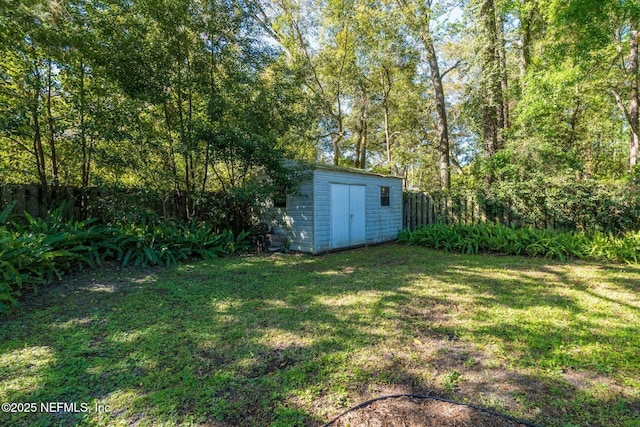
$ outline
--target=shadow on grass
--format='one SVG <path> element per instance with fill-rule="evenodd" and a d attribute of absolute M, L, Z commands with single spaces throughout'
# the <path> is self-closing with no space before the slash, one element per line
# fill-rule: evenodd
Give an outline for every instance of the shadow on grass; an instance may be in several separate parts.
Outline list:
<path fill-rule="evenodd" d="M 572 265 L 508 257 L 468 257 L 393 245 L 314 257 L 301 256 L 241 257 L 141 272 L 105 268 L 80 274 L 41 291 L 36 302 L 0 325 L 0 397 L 6 402 L 87 402 L 91 412 L 70 413 L 0 414 L 3 425 L 111 425 L 116 423 L 143 425 L 317 425 L 352 405 L 376 395 L 393 392 L 430 393 L 483 405 L 550 425 L 629 425 L 640 415 L 637 391 L 640 363 L 634 350 L 640 346 L 639 324 L 621 321 L 638 315 L 625 277 L 638 277 L 640 269 L 590 266 L 598 283 L 621 292 L 602 296 Z M 95 413 L 95 405 L 109 405 L 109 412 Z M 606 314 L 609 309 L 619 310 L 618 317 Z"/>

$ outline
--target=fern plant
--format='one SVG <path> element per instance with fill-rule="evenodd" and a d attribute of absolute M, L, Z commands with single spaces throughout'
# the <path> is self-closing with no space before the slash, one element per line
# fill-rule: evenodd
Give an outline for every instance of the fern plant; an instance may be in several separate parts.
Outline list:
<path fill-rule="evenodd" d="M 67 270 L 84 265 L 93 266 L 107 260 L 116 260 L 124 266 L 174 265 L 194 256 L 203 259 L 227 255 L 249 249 L 248 233 L 244 232 L 237 235 L 228 230 L 217 234 L 201 223 L 184 224 L 159 220 L 135 224 L 104 226 L 95 224 L 94 220 L 81 221 L 65 220 L 63 208 L 53 211 L 45 218 L 35 218 L 27 214 L 18 220 L 8 222 L 8 217 L 14 206 L 10 204 L 0 215 L 0 313 L 5 313 L 15 306 L 25 293 L 61 277 Z"/>
<path fill-rule="evenodd" d="M 480 253 L 498 253 L 564 260 L 568 258 L 589 259 L 619 262 L 638 263 L 640 259 L 640 232 L 621 235 L 607 234 L 597 231 L 591 233 L 579 232 L 561 232 L 544 229 L 522 228 L 513 228 L 497 224 L 457 225 L 434 224 L 412 231 L 405 230 L 399 233 L 398 240 L 402 243 L 417 245 L 447 251 L 471 254 Z"/>

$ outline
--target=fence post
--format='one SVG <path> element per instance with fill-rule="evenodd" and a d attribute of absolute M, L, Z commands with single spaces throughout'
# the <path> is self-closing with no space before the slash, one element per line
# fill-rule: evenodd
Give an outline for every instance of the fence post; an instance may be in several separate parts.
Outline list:
<path fill-rule="evenodd" d="M 412 231 L 413 229 L 412 222 L 411 207 L 413 194 L 408 192 L 406 204 L 407 210 L 407 228 Z"/>
<path fill-rule="evenodd" d="M 463 217 L 463 225 L 467 226 L 468 224 L 468 197 L 466 194 L 462 200 L 461 198 Z"/>
<path fill-rule="evenodd" d="M 403 211 L 403 228 L 406 229 L 407 227 L 407 209 L 406 205 L 407 201 L 406 200 L 408 196 L 409 195 L 405 192 L 403 192 L 403 205 L 402 203 Z"/>
<path fill-rule="evenodd" d="M 412 228 L 410 229 L 415 230 L 417 227 L 417 198 L 416 193 L 414 193 L 412 199 L 411 207 L 412 217 Z"/>
<path fill-rule="evenodd" d="M 445 223 L 448 224 L 452 224 L 453 222 L 453 214 L 452 210 L 451 201 L 446 195 L 443 199 L 443 214 L 445 218 Z"/>

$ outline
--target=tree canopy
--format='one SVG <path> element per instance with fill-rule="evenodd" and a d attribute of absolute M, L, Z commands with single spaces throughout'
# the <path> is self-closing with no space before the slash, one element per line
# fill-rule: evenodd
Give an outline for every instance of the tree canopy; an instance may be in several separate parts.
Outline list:
<path fill-rule="evenodd" d="M 0 7 L 0 182 L 90 186 L 113 184 L 190 191 L 229 190 L 246 186 L 259 173 L 277 179 L 282 158 L 293 158 L 375 170 L 405 176 L 408 187 L 430 190 L 464 186 L 531 182 L 542 177 L 571 180 L 630 181 L 636 173 L 639 152 L 638 43 L 640 7 L 635 1 L 533 0 L 99 0 L 5 0 Z"/>

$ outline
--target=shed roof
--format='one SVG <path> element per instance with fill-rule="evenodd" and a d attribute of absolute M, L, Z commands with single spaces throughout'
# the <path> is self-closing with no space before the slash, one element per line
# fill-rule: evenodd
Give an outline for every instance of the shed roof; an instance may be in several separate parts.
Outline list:
<path fill-rule="evenodd" d="M 288 165 L 296 164 L 300 164 L 305 165 L 312 169 L 319 169 L 340 172 L 374 176 L 389 178 L 399 179 L 403 180 L 404 178 L 400 176 L 393 175 L 389 175 L 371 171 L 349 167 L 340 166 L 325 164 L 317 163 L 313 163 L 303 162 L 295 160 L 291 160 L 287 161 Z"/>

